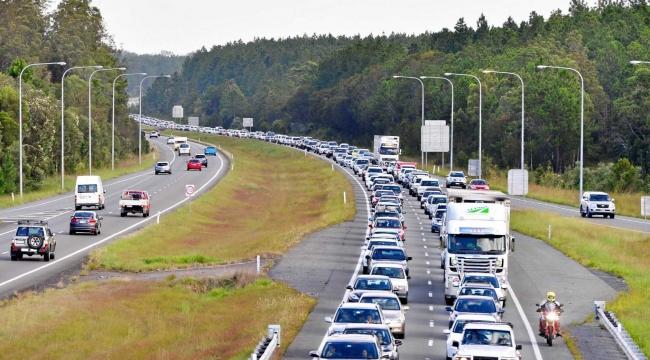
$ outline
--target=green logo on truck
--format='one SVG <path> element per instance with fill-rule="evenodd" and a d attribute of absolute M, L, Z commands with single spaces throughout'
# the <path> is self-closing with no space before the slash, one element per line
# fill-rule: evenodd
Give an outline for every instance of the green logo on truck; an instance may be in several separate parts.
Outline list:
<path fill-rule="evenodd" d="M 467 212 L 469 214 L 485 215 L 489 214 L 489 207 L 485 206 L 480 206 L 482 207 L 476 207 L 468 209 Z"/>

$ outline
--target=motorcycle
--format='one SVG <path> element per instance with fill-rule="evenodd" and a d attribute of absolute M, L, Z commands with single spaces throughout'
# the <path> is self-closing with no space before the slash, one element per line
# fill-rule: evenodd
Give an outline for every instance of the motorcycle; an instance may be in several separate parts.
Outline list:
<path fill-rule="evenodd" d="M 544 336 L 546 340 L 548 346 L 552 346 L 554 338 L 560 335 L 559 333 L 560 325 L 559 320 L 560 314 L 563 310 L 561 304 L 559 307 L 553 303 L 547 303 L 542 307 L 538 304 L 535 305 L 538 307 L 537 312 L 541 312 L 543 314 L 540 318 L 540 335 Z"/>

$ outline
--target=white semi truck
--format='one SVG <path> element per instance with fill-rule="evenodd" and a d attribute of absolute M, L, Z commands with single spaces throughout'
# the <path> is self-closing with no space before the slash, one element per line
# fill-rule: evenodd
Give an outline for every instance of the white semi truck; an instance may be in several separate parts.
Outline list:
<path fill-rule="evenodd" d="M 445 294 L 445 300 L 448 305 L 452 304 L 456 297 L 463 273 L 490 273 L 496 275 L 504 291 L 508 289 L 508 254 L 514 250 L 514 238 L 511 234 L 509 226 L 510 214 L 510 200 L 503 192 L 493 191 L 485 191 L 449 189 L 447 210 L 440 233 L 440 238 L 443 249 L 441 256 L 441 266 L 444 270 Z"/>
<path fill-rule="evenodd" d="M 375 135 L 373 145 L 374 155 L 378 161 L 382 164 L 386 162 L 395 162 L 399 160 L 399 156 L 401 152 L 400 147 L 400 140 L 399 136 L 379 135 Z"/>

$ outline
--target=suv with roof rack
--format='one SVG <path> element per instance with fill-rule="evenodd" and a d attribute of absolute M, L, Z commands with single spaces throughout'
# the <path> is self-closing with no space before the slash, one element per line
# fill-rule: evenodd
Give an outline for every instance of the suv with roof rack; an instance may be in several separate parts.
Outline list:
<path fill-rule="evenodd" d="M 47 221 L 35 220 L 19 220 L 18 227 L 10 245 L 10 257 L 12 261 L 22 260 L 25 255 L 29 256 L 38 255 L 43 256 L 44 261 L 48 261 L 55 258 L 56 242 L 55 236 L 49 227 Z"/>

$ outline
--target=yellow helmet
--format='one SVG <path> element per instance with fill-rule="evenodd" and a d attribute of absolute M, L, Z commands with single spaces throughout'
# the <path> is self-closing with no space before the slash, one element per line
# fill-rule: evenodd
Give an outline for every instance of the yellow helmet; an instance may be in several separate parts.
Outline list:
<path fill-rule="evenodd" d="M 553 291 L 549 291 L 548 293 L 547 291 L 547 300 L 550 301 L 555 301 L 556 297 L 556 295 Z"/>

